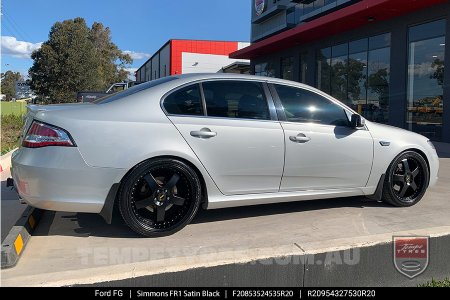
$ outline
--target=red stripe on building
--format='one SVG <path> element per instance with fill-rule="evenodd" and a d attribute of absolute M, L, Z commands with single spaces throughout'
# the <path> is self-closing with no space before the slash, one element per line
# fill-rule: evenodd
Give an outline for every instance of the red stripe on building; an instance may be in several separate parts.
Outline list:
<path fill-rule="evenodd" d="M 303 44 L 339 33 L 358 28 L 368 24 L 368 23 L 381 21 L 389 19 L 438 4 L 447 2 L 449 0 L 363 0 L 354 4 L 331 13 L 301 25 L 255 43 L 250 46 L 237 51 L 230 54 L 230 58 L 239 59 L 251 59 L 296 46 L 296 45 Z"/>
<path fill-rule="evenodd" d="M 181 74 L 182 72 L 182 52 L 203 54 L 224 55 L 228 55 L 233 52 L 237 51 L 238 47 L 238 42 L 214 41 L 207 41 L 185 40 L 171 40 L 170 61 L 171 61 L 170 68 L 170 75 Z"/>

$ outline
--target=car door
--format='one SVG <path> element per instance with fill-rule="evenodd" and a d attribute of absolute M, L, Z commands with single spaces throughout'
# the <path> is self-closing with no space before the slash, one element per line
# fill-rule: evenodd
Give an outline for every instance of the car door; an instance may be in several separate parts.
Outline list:
<path fill-rule="evenodd" d="M 256 193 L 275 192 L 279 190 L 283 167 L 284 155 L 284 134 L 280 123 L 275 119 L 273 101 L 269 110 L 269 93 L 265 83 L 254 81 L 220 80 L 212 80 L 184 87 L 174 92 L 163 100 L 163 105 L 170 119 L 193 150 L 212 178 L 222 193 L 226 195 Z"/>
<path fill-rule="evenodd" d="M 349 120 L 349 113 L 341 106 L 313 90 L 285 85 L 274 84 L 271 88 L 276 96 L 276 101 L 282 113 L 282 126 L 284 130 L 286 150 L 284 173 L 279 191 L 332 189 L 365 187 L 371 170 L 373 155 L 373 140 L 368 130 L 351 128 Z"/>

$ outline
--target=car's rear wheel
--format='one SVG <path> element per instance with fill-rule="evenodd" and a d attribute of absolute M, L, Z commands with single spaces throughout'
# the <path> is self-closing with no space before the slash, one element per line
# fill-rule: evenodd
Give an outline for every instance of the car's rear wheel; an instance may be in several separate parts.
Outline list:
<path fill-rule="evenodd" d="M 397 156 L 393 161 L 389 167 L 386 175 L 383 190 L 383 200 L 386 202 L 395 206 L 405 207 L 414 205 L 421 200 L 425 193 L 429 182 L 429 172 L 426 160 L 418 153 L 413 151 L 406 151 Z"/>
<path fill-rule="evenodd" d="M 191 222 L 199 208 L 201 200 L 201 186 L 199 178 L 195 171 L 185 163 L 176 159 L 162 158 L 147 161 L 137 166 L 125 179 L 119 191 L 118 202 L 119 200 L 119 209 L 124 220 L 129 227 L 136 232 L 142 235 L 150 237 L 166 236 L 175 233 Z"/>

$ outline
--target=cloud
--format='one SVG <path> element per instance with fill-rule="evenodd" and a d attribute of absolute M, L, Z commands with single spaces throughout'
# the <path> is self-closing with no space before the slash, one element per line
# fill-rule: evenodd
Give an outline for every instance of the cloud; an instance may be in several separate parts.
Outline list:
<path fill-rule="evenodd" d="M 431 62 L 424 62 L 420 64 L 410 65 L 409 68 L 409 72 L 415 74 L 413 75 L 421 77 L 425 76 L 429 76 L 435 72 L 437 70 L 436 69 L 432 67 Z"/>
<path fill-rule="evenodd" d="M 21 58 L 28 59 L 31 57 L 31 53 L 35 50 L 40 49 L 42 42 L 37 43 L 33 43 L 24 41 L 18 41 L 15 37 L 9 36 L 1 36 L 1 53 L 6 55 L 10 55 L 17 58 Z"/>
<path fill-rule="evenodd" d="M 151 57 L 151 55 L 146 53 L 141 52 L 137 52 L 128 50 L 123 51 L 123 53 L 130 55 L 133 60 L 138 60 L 147 59 Z"/>
<path fill-rule="evenodd" d="M 133 81 L 136 80 L 135 75 L 134 76 L 135 72 L 139 69 L 132 67 L 128 67 L 130 68 L 124 68 L 125 71 L 129 72 L 128 77 L 128 79 Z"/>

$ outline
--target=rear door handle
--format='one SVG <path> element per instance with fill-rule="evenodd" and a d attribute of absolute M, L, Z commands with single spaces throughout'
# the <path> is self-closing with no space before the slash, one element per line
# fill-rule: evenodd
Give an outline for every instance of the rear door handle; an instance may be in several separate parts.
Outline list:
<path fill-rule="evenodd" d="M 198 138 L 206 139 L 214 137 L 218 134 L 217 133 L 212 131 L 208 128 L 203 128 L 199 131 L 191 131 L 190 134 L 192 136 Z"/>
<path fill-rule="evenodd" d="M 308 137 L 304 134 L 302 133 L 300 133 L 296 136 L 290 136 L 289 138 L 292 142 L 301 143 L 305 143 L 310 141 L 311 139 L 312 138 Z"/>

